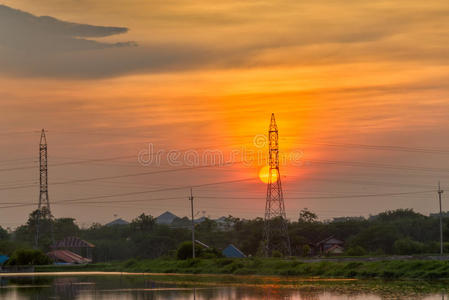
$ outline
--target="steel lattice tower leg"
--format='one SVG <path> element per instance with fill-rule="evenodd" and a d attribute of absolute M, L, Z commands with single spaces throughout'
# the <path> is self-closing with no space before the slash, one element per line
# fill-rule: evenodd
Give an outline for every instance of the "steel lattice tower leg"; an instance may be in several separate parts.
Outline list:
<path fill-rule="evenodd" d="M 39 156 L 40 190 L 38 208 L 36 229 L 35 238 L 35 245 L 36 249 L 39 245 L 40 229 L 40 223 L 41 216 L 48 217 L 50 221 L 50 227 L 52 243 L 53 241 L 54 243 L 53 226 L 51 221 L 52 217 L 48 193 L 48 175 L 47 152 L 47 143 L 46 138 L 45 131 L 46 130 L 42 129 L 39 148 Z"/>
<path fill-rule="evenodd" d="M 265 256 L 270 256 L 274 250 L 280 251 L 282 254 L 291 256 L 290 240 L 288 233 L 288 227 L 285 210 L 279 165 L 279 155 L 278 134 L 278 130 L 275 119 L 274 114 L 272 114 L 268 135 L 269 143 L 269 169 L 266 202 L 264 225 L 265 251 Z"/>

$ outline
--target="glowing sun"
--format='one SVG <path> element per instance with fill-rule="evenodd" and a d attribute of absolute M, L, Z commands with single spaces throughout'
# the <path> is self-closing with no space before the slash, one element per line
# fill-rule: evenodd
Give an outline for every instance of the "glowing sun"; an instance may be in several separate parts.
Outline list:
<path fill-rule="evenodd" d="M 269 183 L 269 166 L 265 166 L 261 168 L 259 172 L 259 177 L 261 181 L 265 183 Z M 277 180 L 277 172 L 273 172 L 271 176 L 272 178 L 271 182 L 276 182 Z"/>

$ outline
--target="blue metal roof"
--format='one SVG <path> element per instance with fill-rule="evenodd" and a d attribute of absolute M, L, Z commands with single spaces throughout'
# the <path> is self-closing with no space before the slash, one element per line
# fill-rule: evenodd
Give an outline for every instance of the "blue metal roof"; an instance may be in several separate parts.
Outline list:
<path fill-rule="evenodd" d="M 243 258 L 247 257 L 237 248 L 233 245 L 231 244 L 227 246 L 222 252 L 223 255 L 228 258 Z"/>
<path fill-rule="evenodd" d="M 4 255 L 0 255 L 0 265 L 1 265 L 6 262 L 9 258 L 8 256 Z"/>

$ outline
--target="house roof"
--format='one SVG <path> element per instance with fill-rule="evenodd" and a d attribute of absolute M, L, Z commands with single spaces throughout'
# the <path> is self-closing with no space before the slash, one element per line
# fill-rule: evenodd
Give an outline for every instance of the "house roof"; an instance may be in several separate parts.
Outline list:
<path fill-rule="evenodd" d="M 323 244 L 335 244 L 342 245 L 345 243 L 342 241 L 337 239 L 332 236 L 329 237 L 323 240 L 318 242 L 317 244 L 316 242 L 316 246 L 319 246 Z"/>
<path fill-rule="evenodd" d="M 172 213 L 168 211 L 166 211 L 155 219 L 157 224 L 170 224 L 178 217 Z"/>
<path fill-rule="evenodd" d="M 88 263 L 92 261 L 68 250 L 55 250 L 48 253 L 47 254 L 50 258 L 57 262 L 73 263 L 74 264 Z"/>
<path fill-rule="evenodd" d="M 215 220 L 217 222 L 226 222 L 227 218 L 223 216 Z"/>
<path fill-rule="evenodd" d="M 5 255 L 1 255 L 0 253 L 0 265 L 6 262 L 9 258 L 9 257 Z"/>
<path fill-rule="evenodd" d="M 336 244 L 334 245 L 325 251 L 327 253 L 331 253 L 337 250 L 341 251 L 342 253 L 344 250 L 345 249 L 341 246 Z"/>
<path fill-rule="evenodd" d="M 204 243 L 198 240 L 195 240 L 195 243 L 207 249 L 211 248 L 210 247 Z"/>
<path fill-rule="evenodd" d="M 93 248 L 96 246 L 86 241 L 76 237 L 72 236 L 65 238 L 64 239 L 59 241 L 52 245 L 52 248 Z"/>
<path fill-rule="evenodd" d="M 104 225 L 109 227 L 111 226 L 118 225 L 128 225 L 129 223 L 129 222 L 120 218 L 117 219 L 112 221 Z"/>
<path fill-rule="evenodd" d="M 246 256 L 245 254 L 236 247 L 233 245 L 231 244 L 227 246 L 222 252 L 223 255 L 228 258 L 245 258 Z"/>
<path fill-rule="evenodd" d="M 197 224 L 204 222 L 207 218 L 208 217 L 203 216 L 199 218 L 194 220 L 194 223 Z"/>

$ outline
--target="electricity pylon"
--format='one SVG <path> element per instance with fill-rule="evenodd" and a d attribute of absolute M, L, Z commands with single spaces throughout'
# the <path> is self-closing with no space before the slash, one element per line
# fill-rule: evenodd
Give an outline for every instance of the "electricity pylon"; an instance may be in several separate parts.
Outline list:
<path fill-rule="evenodd" d="M 272 114 L 268 133 L 269 147 L 269 169 L 266 202 L 264 225 L 265 253 L 266 256 L 271 256 L 273 251 L 278 251 L 285 255 L 291 256 L 290 240 L 288 233 L 288 227 L 285 210 L 279 165 L 279 155 L 278 132 L 274 114 Z"/>
<path fill-rule="evenodd" d="M 38 206 L 35 237 L 35 247 L 38 248 L 39 244 L 41 220 L 41 216 L 49 218 L 51 235 L 52 242 L 54 242 L 52 218 L 48 193 L 48 175 L 47 152 L 47 143 L 46 138 L 45 131 L 46 130 L 42 129 L 39 148 L 39 157 L 40 189 Z"/>

